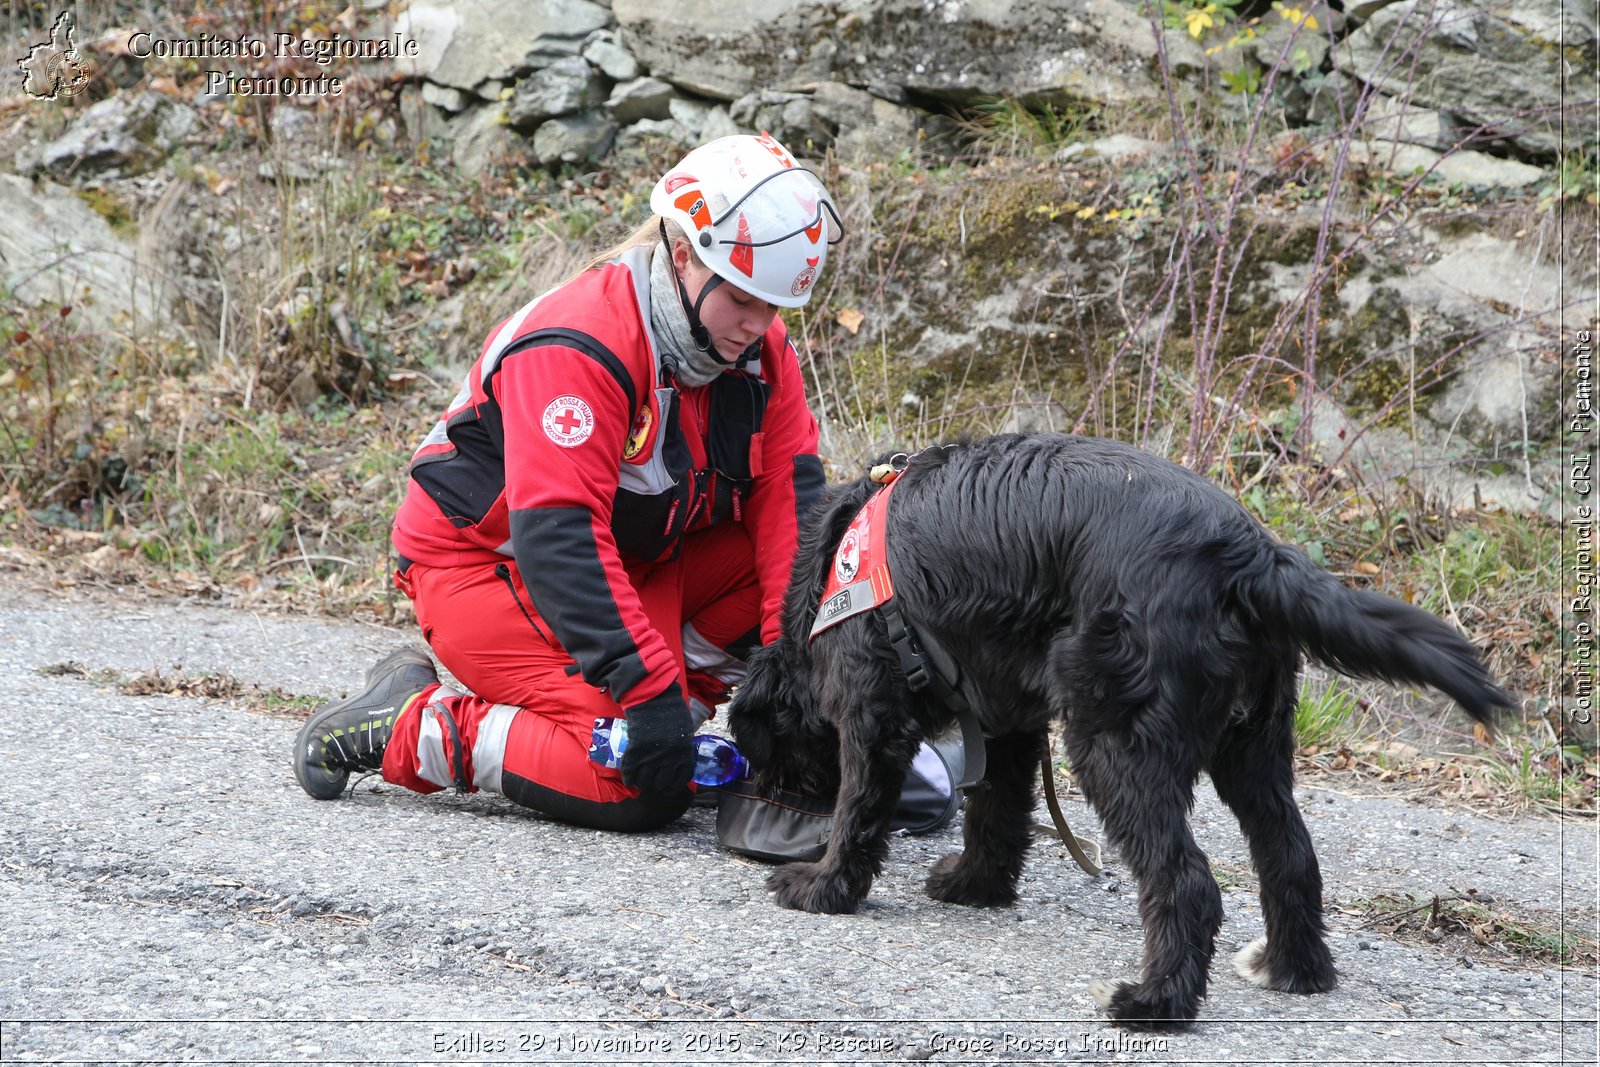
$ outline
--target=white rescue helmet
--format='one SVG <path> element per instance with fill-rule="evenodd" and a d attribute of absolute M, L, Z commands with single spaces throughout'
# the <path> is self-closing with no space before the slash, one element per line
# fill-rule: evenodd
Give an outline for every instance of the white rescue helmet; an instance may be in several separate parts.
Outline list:
<path fill-rule="evenodd" d="M 649 203 L 654 214 L 677 222 L 695 245 L 700 260 L 726 282 L 775 306 L 798 307 L 807 303 L 825 262 L 829 246 L 843 239 L 843 227 L 831 197 L 814 173 L 798 164 L 788 150 L 768 134 L 725 136 L 693 150 L 656 183 Z"/>

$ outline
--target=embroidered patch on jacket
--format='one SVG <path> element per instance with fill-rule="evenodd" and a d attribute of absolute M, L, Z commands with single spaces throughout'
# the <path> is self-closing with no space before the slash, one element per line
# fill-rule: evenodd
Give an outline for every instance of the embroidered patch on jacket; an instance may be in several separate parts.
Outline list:
<path fill-rule="evenodd" d="M 580 445 L 590 437 L 594 428 L 594 417 L 591 409 L 585 401 L 573 395 L 565 395 L 555 398 L 546 408 L 542 417 L 542 425 L 548 437 L 559 446 L 570 448 Z"/>
<path fill-rule="evenodd" d="M 633 422 L 623 454 L 623 460 L 632 461 L 640 455 L 649 439 L 654 420 L 654 416 L 649 406 L 640 409 Z"/>
<path fill-rule="evenodd" d="M 840 540 L 810 635 L 810 639 L 844 619 L 881 606 L 893 597 L 893 586 L 887 561 L 886 538 L 887 505 L 893 482 L 873 495 L 854 518 Z"/>

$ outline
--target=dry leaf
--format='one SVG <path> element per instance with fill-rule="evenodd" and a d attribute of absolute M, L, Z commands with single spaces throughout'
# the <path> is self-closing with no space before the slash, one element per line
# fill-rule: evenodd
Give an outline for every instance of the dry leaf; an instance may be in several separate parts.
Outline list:
<path fill-rule="evenodd" d="M 857 333 L 864 320 L 864 315 L 856 309 L 850 308 L 843 308 L 836 313 L 836 322 L 853 335 Z"/>
<path fill-rule="evenodd" d="M 82 563 L 92 567 L 104 567 L 115 561 L 119 555 L 117 548 L 113 545 L 106 544 L 82 556 Z"/>
<path fill-rule="evenodd" d="M 1372 576 L 1381 573 L 1381 568 L 1372 562 L 1363 560 L 1354 564 L 1354 571 L 1360 574 Z"/>
<path fill-rule="evenodd" d="M 1394 759 L 1408 762 L 1416 760 L 1420 755 L 1420 749 L 1401 741 L 1392 741 L 1385 748 L 1385 754 Z"/>

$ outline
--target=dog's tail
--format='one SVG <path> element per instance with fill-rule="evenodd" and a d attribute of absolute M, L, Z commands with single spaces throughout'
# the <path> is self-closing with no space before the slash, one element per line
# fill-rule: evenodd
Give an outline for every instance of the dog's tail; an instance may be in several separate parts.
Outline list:
<path fill-rule="evenodd" d="M 1278 543 L 1259 544 L 1251 560 L 1239 560 L 1235 587 L 1242 606 L 1268 628 L 1291 635 L 1312 658 L 1343 674 L 1436 688 L 1452 697 L 1475 720 L 1491 728 L 1499 709 L 1515 706 L 1511 696 L 1495 685 L 1475 648 L 1444 621 L 1422 610 L 1374 592 L 1349 589 L 1296 550 Z"/>

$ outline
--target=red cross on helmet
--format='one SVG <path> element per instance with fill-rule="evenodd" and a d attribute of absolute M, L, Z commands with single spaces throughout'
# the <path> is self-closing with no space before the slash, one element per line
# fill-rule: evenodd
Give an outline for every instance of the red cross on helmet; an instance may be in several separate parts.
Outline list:
<path fill-rule="evenodd" d="M 775 306 L 796 307 L 806 304 L 823 267 L 829 246 L 843 239 L 843 226 L 831 197 L 814 173 L 798 164 L 792 155 L 769 134 L 723 137 L 693 150 L 656 183 L 650 200 L 653 213 L 681 224 L 704 264 L 730 284 Z"/>

